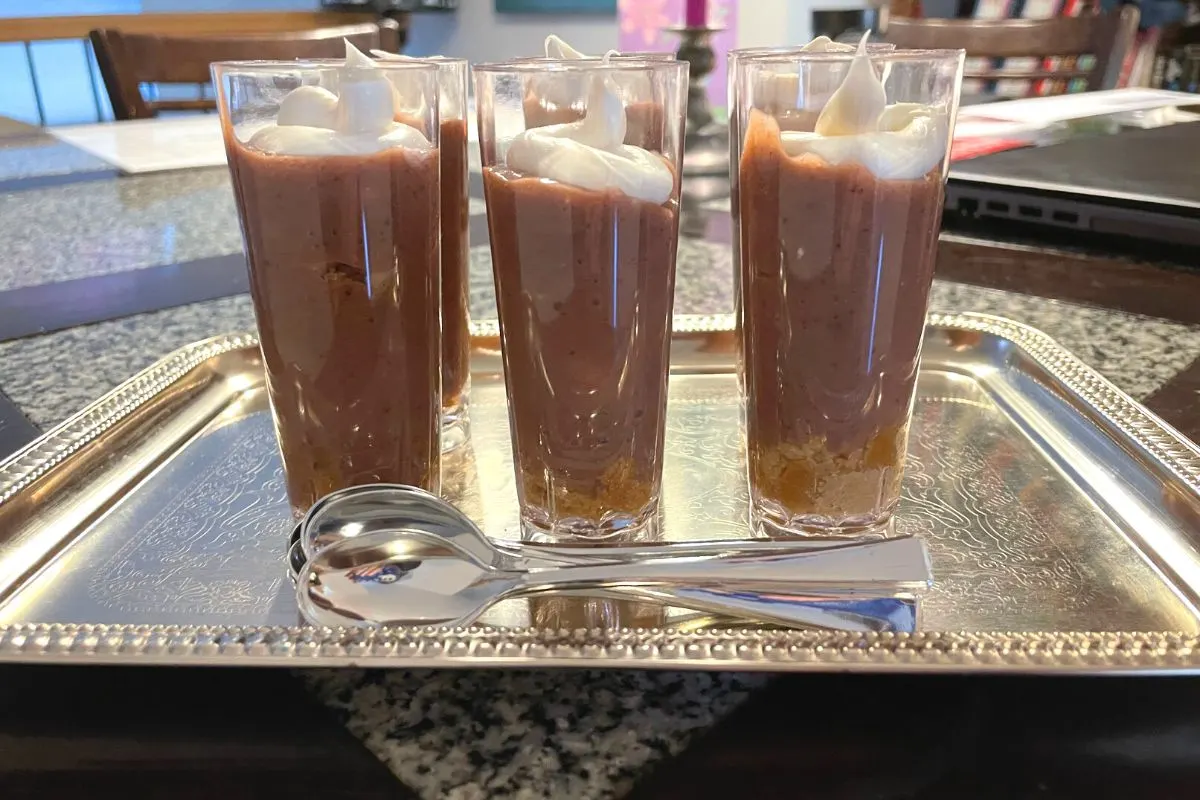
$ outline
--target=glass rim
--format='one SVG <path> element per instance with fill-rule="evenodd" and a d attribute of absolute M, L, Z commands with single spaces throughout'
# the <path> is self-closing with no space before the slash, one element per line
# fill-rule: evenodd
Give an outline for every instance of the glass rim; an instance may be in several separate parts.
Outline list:
<path fill-rule="evenodd" d="M 760 64 L 786 65 L 802 62 L 829 63 L 840 63 L 852 61 L 858 53 L 851 51 L 836 52 L 820 51 L 804 51 L 797 49 L 783 49 L 743 48 L 729 51 L 728 58 L 731 62 L 736 58 L 739 64 L 749 62 Z M 878 61 L 889 63 L 914 63 L 950 61 L 964 58 L 967 51 L 959 49 L 873 49 L 869 44 L 867 54 L 873 62 Z"/>
<path fill-rule="evenodd" d="M 629 57 L 570 59 L 557 59 L 545 57 L 527 57 L 503 61 L 487 62 L 473 65 L 473 71 L 477 73 L 500 74 L 510 73 L 521 74 L 622 73 L 650 73 L 680 71 L 687 68 L 688 62 L 675 59 L 649 59 Z"/>
<path fill-rule="evenodd" d="M 626 51 L 613 55 L 614 58 L 642 59 L 650 61 L 661 61 L 678 60 L 676 51 L 662 50 L 664 51 Z"/>
<path fill-rule="evenodd" d="M 369 50 L 368 54 L 372 61 L 379 63 L 393 64 L 411 62 L 432 64 L 438 66 L 452 66 L 456 67 L 469 66 L 470 62 L 468 58 L 452 57 L 437 55 L 419 57 L 407 56 L 400 58 L 383 58 L 371 55 Z"/>
<path fill-rule="evenodd" d="M 667 51 L 636 51 L 614 52 L 600 56 L 584 56 L 572 59 L 563 59 L 542 55 L 518 57 L 508 60 L 515 62 L 577 61 L 601 61 L 607 59 L 612 60 L 631 61 L 666 62 L 678 60 L 677 55 L 674 51 Z"/>
<path fill-rule="evenodd" d="M 214 72 L 237 72 L 266 74 L 345 67 L 345 59 L 333 59 L 260 60 L 236 60 L 212 62 L 210 66 Z M 401 70 L 434 71 L 438 69 L 437 61 L 415 59 L 395 60 L 386 60 L 371 58 L 372 63 L 378 65 L 387 70 Z"/>
<path fill-rule="evenodd" d="M 771 46 L 738 48 L 727 51 L 726 56 L 728 60 L 745 56 L 770 55 L 788 55 L 805 52 L 811 52 L 802 50 L 803 45 L 782 45 L 780 46 Z M 875 42 L 867 44 L 867 53 L 884 52 L 896 52 L 900 49 L 890 43 Z M 841 54 L 853 55 L 853 51 L 845 51 Z"/>

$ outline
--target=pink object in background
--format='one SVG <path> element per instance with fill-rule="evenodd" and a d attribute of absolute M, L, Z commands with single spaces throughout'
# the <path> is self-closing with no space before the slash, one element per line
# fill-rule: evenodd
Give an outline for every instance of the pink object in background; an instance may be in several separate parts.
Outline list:
<path fill-rule="evenodd" d="M 619 34 L 618 49 L 624 52 L 675 52 L 679 44 L 679 36 L 663 30 L 668 27 L 675 26 L 685 19 L 686 4 L 696 0 L 618 0 Z M 725 109 L 727 102 L 726 79 L 726 52 L 736 46 L 736 0 L 707 0 L 708 26 L 724 29 L 713 34 L 711 39 L 715 54 L 715 66 L 707 81 L 708 95 L 713 108 Z"/>
<path fill-rule="evenodd" d="M 691 27 L 704 27 L 706 24 L 708 0 L 686 0 L 686 8 L 684 21 L 684 25 Z"/>

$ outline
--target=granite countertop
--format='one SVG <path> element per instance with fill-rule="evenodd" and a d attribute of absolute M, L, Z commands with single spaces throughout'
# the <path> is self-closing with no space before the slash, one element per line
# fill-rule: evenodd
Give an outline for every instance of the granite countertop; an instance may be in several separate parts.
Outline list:
<path fill-rule="evenodd" d="M 38 128 L 30 126 L 28 135 L 19 133 L 0 138 L 0 186 L 36 179 L 47 179 L 96 174 L 110 176 L 116 172 L 107 162 L 80 149 L 57 139 Z"/>
<path fill-rule="evenodd" d="M 94 276 L 239 252 L 242 246 L 236 210 L 226 167 L 120 178 L 116 180 L 88 181 L 0 194 L 0 237 L 10 244 L 0 265 L 0 290 Z"/>
<path fill-rule="evenodd" d="M 240 253 L 243 247 L 228 168 L 220 167 L 122 177 L 118 180 L 87 181 L 4 192 L 5 150 L 0 149 L 0 239 L 9 245 L 0 264 L 0 291 Z M 472 196 L 469 209 L 472 216 L 485 214 L 483 201 Z M 92 158 L 72 147 L 76 158 Z"/>
<path fill-rule="evenodd" d="M 310 689 L 343 717 L 347 725 L 402 780 L 430 800 L 481 800 L 485 798 L 607 798 L 621 796 L 648 767 L 679 750 L 770 679 L 759 674 L 557 670 L 551 671 L 316 670 L 302 674 Z M 0 344 L 0 386 L 37 425 L 51 426 L 136 371 L 183 344 L 215 334 L 249 329 L 254 322 L 248 297 L 240 296 Z M 1046 331 L 1135 397 L 1145 397 L 1200 355 L 1200 328 L 956 284 L 938 283 L 934 289 L 933 308 L 948 311 L 980 311 L 1014 318 Z M 681 245 L 676 310 L 681 313 L 731 312 L 732 283 L 728 246 L 688 240 Z M 477 247 L 473 253 L 472 313 L 481 318 L 494 314 L 488 251 Z M 200 176 L 192 188 L 203 193 L 205 178 Z"/>

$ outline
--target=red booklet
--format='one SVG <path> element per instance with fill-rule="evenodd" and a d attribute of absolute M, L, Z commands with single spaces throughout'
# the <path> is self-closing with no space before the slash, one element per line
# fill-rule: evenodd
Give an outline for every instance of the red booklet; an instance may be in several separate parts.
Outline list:
<path fill-rule="evenodd" d="M 993 153 L 1032 145 L 1028 139 L 995 137 L 975 137 L 964 139 L 957 139 L 952 143 L 950 159 L 951 163 Z"/>

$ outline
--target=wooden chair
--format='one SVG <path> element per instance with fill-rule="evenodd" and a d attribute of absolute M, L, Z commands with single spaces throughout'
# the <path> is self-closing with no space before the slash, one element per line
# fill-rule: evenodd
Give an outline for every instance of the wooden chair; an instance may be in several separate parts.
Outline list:
<path fill-rule="evenodd" d="M 391 19 L 375 23 L 266 34 L 253 34 L 217 37 L 186 37 L 151 34 L 127 34 L 115 29 L 92 30 L 89 36 L 109 95 L 115 119 L 122 120 L 151 118 L 163 110 L 213 110 L 216 102 L 210 98 L 179 100 L 146 100 L 141 91 L 141 84 L 209 84 L 210 64 L 215 61 L 260 59 L 281 60 L 316 58 L 341 58 L 344 54 L 344 38 L 363 51 L 375 48 L 396 52 L 400 43 L 399 26 Z"/>
<path fill-rule="evenodd" d="M 922 49 L 964 49 L 969 57 L 989 58 L 1070 56 L 1091 55 L 1096 59 L 1092 70 L 1083 70 L 1073 67 L 1027 71 L 967 71 L 964 77 L 990 80 L 1005 78 L 1049 79 L 1064 81 L 1083 79 L 1088 90 L 1116 88 L 1125 56 L 1132 44 L 1137 30 L 1139 14 L 1135 7 L 1126 4 L 1118 11 L 1107 14 L 1032 20 L 983 20 L 893 17 L 888 20 L 885 39 L 898 47 Z"/>

